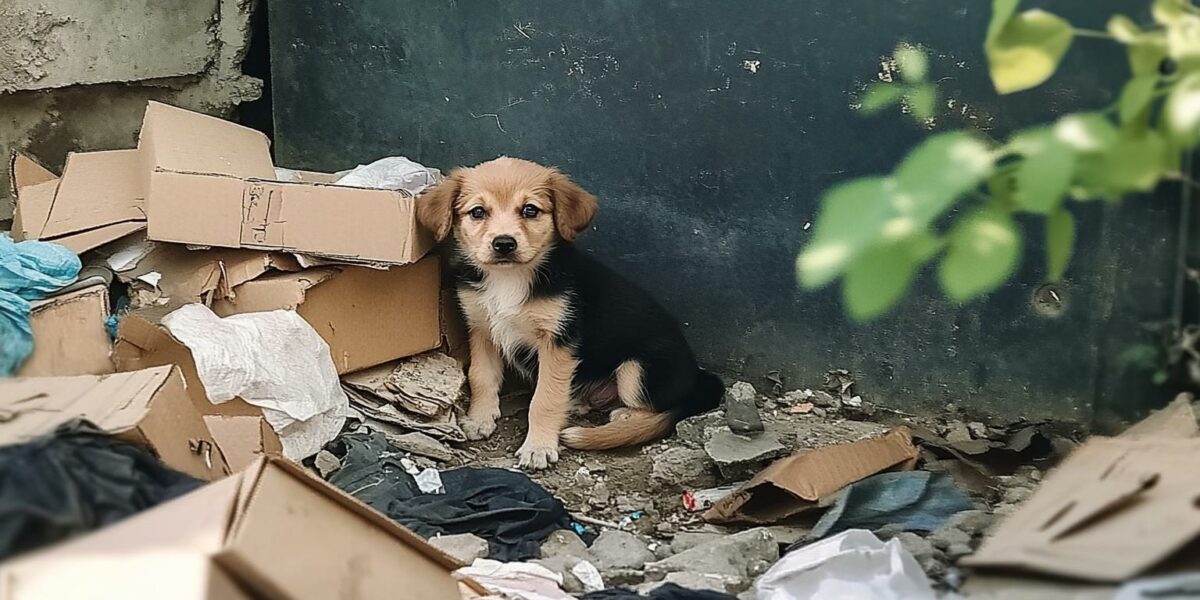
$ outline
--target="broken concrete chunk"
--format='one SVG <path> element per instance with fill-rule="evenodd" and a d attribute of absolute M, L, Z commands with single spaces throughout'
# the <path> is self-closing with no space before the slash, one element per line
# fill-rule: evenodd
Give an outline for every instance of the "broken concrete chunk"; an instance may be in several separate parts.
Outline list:
<path fill-rule="evenodd" d="M 779 559 L 779 545 L 766 528 L 756 528 L 735 534 L 726 536 L 712 542 L 697 546 L 666 559 L 650 563 L 644 567 L 648 580 L 661 580 L 671 573 L 698 573 L 708 576 L 715 576 L 726 579 L 726 593 L 737 593 L 747 588 L 755 577 Z"/>
<path fill-rule="evenodd" d="M 751 384 L 744 382 L 737 382 L 726 392 L 725 399 L 726 421 L 731 431 L 738 434 L 747 435 L 764 431 L 764 426 L 756 404 L 757 392 Z"/>
<path fill-rule="evenodd" d="M 716 485 L 717 481 L 714 473 L 713 464 L 707 453 L 700 449 L 679 446 L 670 448 L 654 457 L 654 462 L 651 475 L 655 481 L 675 489 L 692 488 L 704 488 Z"/>
<path fill-rule="evenodd" d="M 951 546 L 957 544 L 969 545 L 971 541 L 971 536 L 957 527 L 952 527 L 948 526 L 937 530 L 928 537 L 929 542 L 935 547 L 939 549 L 946 550 Z"/>
<path fill-rule="evenodd" d="M 550 534 L 541 546 L 541 558 L 547 558 L 558 556 L 573 556 L 581 558 L 590 558 L 587 546 L 575 532 L 568 530 L 558 530 Z"/>
<path fill-rule="evenodd" d="M 708 532 L 680 532 L 676 534 L 671 543 L 671 547 L 672 553 L 677 554 L 698 546 L 714 542 L 724 537 L 724 534 Z"/>
<path fill-rule="evenodd" d="M 489 551 L 488 541 L 472 534 L 455 534 L 449 535 L 436 536 L 428 540 L 431 545 L 463 563 L 468 565 L 478 558 L 487 558 Z"/>
<path fill-rule="evenodd" d="M 776 459 L 787 453 L 788 449 L 782 444 L 774 433 L 764 432 L 752 437 L 738 435 L 726 430 L 716 431 L 704 446 L 706 453 L 715 463 L 721 475 L 728 480 L 747 479 Z"/>
<path fill-rule="evenodd" d="M 715 431 L 725 423 L 724 411 L 717 410 L 684 419 L 676 425 L 676 434 L 680 440 L 695 447 L 703 446 Z"/>
<path fill-rule="evenodd" d="M 960 421 L 955 421 L 947 424 L 944 428 L 943 437 L 946 441 L 953 443 L 968 442 L 972 440 L 971 432 L 967 425 Z"/>
<path fill-rule="evenodd" d="M 314 465 L 320 475 L 323 479 L 327 479 L 329 475 L 341 468 L 340 460 L 332 453 L 326 450 L 321 450 L 314 456 Z"/>
<path fill-rule="evenodd" d="M 604 573 L 614 569 L 640 569 L 648 562 L 652 562 L 656 559 L 645 542 L 633 534 L 624 531 L 605 529 L 594 542 L 590 550 L 595 565 Z"/>
<path fill-rule="evenodd" d="M 591 505 L 598 508 L 602 508 L 607 506 L 611 499 L 611 493 L 606 483 L 600 482 L 595 485 L 588 500 Z"/>
<path fill-rule="evenodd" d="M 985 439 L 989 437 L 989 428 L 984 424 L 980 422 L 972 422 L 967 424 L 967 428 L 972 436 L 977 439 Z"/>
<path fill-rule="evenodd" d="M 586 560 L 575 556 L 559 555 L 527 562 L 540 565 L 560 575 L 563 581 L 562 586 L 563 591 L 573 594 L 581 594 L 585 592 L 585 587 L 573 570 L 575 566 Z"/>
<path fill-rule="evenodd" d="M 437 440 L 423 433 L 417 432 L 413 432 L 400 435 L 387 435 L 388 442 L 398 449 L 412 454 L 429 458 L 446 463 L 454 458 L 452 450 Z"/>
<path fill-rule="evenodd" d="M 689 590 L 729 593 L 730 589 L 742 586 L 741 578 L 690 572 L 669 573 L 663 580 L 644 584 L 637 587 L 637 592 L 642 595 L 650 595 L 652 591 L 668 583 L 673 583 Z"/>
<path fill-rule="evenodd" d="M 981 534 L 991 527 L 995 521 L 995 517 L 987 512 L 982 510 L 968 510 L 957 513 L 948 520 L 947 526 L 960 529 L 969 534 Z"/>

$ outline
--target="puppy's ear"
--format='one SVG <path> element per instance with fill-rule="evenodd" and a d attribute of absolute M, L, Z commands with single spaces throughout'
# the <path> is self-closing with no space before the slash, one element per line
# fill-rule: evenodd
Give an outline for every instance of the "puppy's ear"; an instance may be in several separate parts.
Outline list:
<path fill-rule="evenodd" d="M 559 171 L 554 171 L 550 176 L 550 189 L 553 195 L 554 205 L 553 214 L 557 230 L 561 238 L 568 242 L 574 241 L 589 225 L 597 213 L 597 200 L 593 195 L 584 190 L 567 176 Z"/>
<path fill-rule="evenodd" d="M 452 171 L 446 179 L 435 186 L 424 191 L 416 200 L 418 221 L 433 234 L 436 241 L 442 241 L 449 235 L 453 222 L 455 205 L 461 190 L 464 169 L 459 168 Z"/>

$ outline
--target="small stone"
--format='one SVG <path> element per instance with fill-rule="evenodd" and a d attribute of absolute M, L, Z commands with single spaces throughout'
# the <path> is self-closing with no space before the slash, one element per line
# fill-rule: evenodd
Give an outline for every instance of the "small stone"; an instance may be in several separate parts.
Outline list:
<path fill-rule="evenodd" d="M 418 431 L 399 435 L 387 436 L 388 442 L 400 450 L 419 456 L 427 457 L 438 461 L 445 462 L 451 461 L 454 457 L 453 452 L 446 446 L 434 438 Z"/>
<path fill-rule="evenodd" d="M 595 483 L 595 481 L 591 474 L 589 469 L 581 466 L 575 473 L 574 478 L 576 485 L 582 488 L 591 488 Z"/>
<path fill-rule="evenodd" d="M 852 396 L 854 397 L 847 398 L 843 401 L 843 405 L 847 407 L 858 408 L 864 405 L 863 399 L 859 396 Z"/>
<path fill-rule="evenodd" d="M 472 534 L 455 534 L 449 535 L 436 536 L 428 540 L 430 544 L 464 564 L 470 565 L 475 559 L 488 557 L 489 546 L 487 541 Z"/>
<path fill-rule="evenodd" d="M 654 531 L 660 535 L 668 536 L 674 533 L 677 528 L 675 524 L 668 522 L 660 522 L 654 526 Z"/>
<path fill-rule="evenodd" d="M 966 510 L 953 515 L 947 522 L 947 527 L 954 527 L 960 529 L 969 534 L 981 534 L 991 527 L 995 520 L 994 516 L 982 510 Z"/>
<path fill-rule="evenodd" d="M 566 555 L 559 555 L 546 558 L 531 560 L 531 563 L 540 565 L 560 575 L 563 580 L 562 587 L 563 591 L 573 594 L 583 594 L 586 588 L 574 573 L 573 568 L 579 563 L 585 560 L 579 557 Z"/>
<path fill-rule="evenodd" d="M 689 572 L 726 578 L 726 593 L 737 593 L 748 587 L 755 576 L 779 559 L 779 545 L 766 528 L 756 528 L 735 534 L 723 536 L 717 540 L 694 547 L 663 560 L 647 563 L 644 569 L 649 580 L 663 580 L 669 573 Z"/>
<path fill-rule="evenodd" d="M 972 436 L 977 439 L 985 439 L 989 437 L 989 430 L 987 426 L 980 422 L 972 422 L 967 424 L 967 428 Z"/>
<path fill-rule="evenodd" d="M 326 450 L 321 450 L 316 455 L 314 459 L 314 465 L 322 478 L 327 479 L 329 475 L 341 468 L 340 460 L 332 453 Z"/>
<path fill-rule="evenodd" d="M 935 559 L 936 551 L 932 543 L 923 537 L 911 532 L 901 532 L 895 537 L 900 543 L 918 562 L 924 568 L 928 562 Z"/>
<path fill-rule="evenodd" d="M 789 405 L 794 405 L 811 401 L 815 394 L 812 390 L 806 389 L 804 390 L 795 390 L 787 392 L 782 399 L 782 403 Z"/>
<path fill-rule="evenodd" d="M 673 554 L 677 554 L 698 546 L 716 541 L 725 536 L 723 534 L 708 532 L 680 532 L 675 535 L 670 545 Z"/>
<path fill-rule="evenodd" d="M 1032 489 L 1025 487 L 1010 487 L 1005 490 L 1002 501 L 1005 503 L 1016 504 L 1022 503 L 1032 495 Z"/>
<path fill-rule="evenodd" d="M 943 436 L 947 441 L 953 443 L 971 441 L 972 437 L 970 431 L 965 423 L 958 421 L 954 421 L 947 424 L 944 429 Z"/>
<path fill-rule="evenodd" d="M 816 391 L 812 393 L 811 402 L 817 407 L 828 409 L 839 409 L 842 405 L 841 399 L 825 391 Z"/>
<path fill-rule="evenodd" d="M 591 546 L 590 553 L 593 558 L 593 563 L 603 572 L 615 569 L 640 569 L 648 562 L 653 562 L 655 558 L 654 554 L 648 549 L 647 544 L 633 534 L 624 531 L 605 529 Z"/>
<path fill-rule="evenodd" d="M 955 544 L 964 544 L 969 545 L 972 539 L 970 535 L 960 529 L 953 527 L 944 527 L 932 533 L 928 539 L 933 546 L 939 549 L 945 550 Z"/>
<path fill-rule="evenodd" d="M 736 481 L 749 478 L 773 461 L 786 453 L 787 449 L 772 432 L 767 432 L 751 437 L 740 436 L 726 430 L 715 432 L 712 437 L 704 446 L 706 453 L 716 464 L 721 476 L 730 481 Z"/>
<path fill-rule="evenodd" d="M 960 558 L 972 554 L 973 550 L 969 544 L 957 543 L 953 543 L 945 551 L 947 558 L 952 561 L 956 561 Z"/>
<path fill-rule="evenodd" d="M 717 483 L 711 459 L 703 450 L 686 447 L 672 447 L 654 457 L 651 476 L 656 481 L 673 489 L 714 487 Z"/>
<path fill-rule="evenodd" d="M 606 507 L 611 499 L 611 494 L 608 487 L 605 482 L 599 482 L 593 488 L 591 494 L 589 497 L 589 502 L 592 506 L 599 507 Z"/>
<path fill-rule="evenodd" d="M 715 431 L 722 427 L 725 423 L 724 411 L 716 410 L 685 419 L 676 425 L 676 435 L 681 441 L 694 447 L 699 447 L 704 445 Z"/>
<path fill-rule="evenodd" d="M 764 426 L 756 404 L 757 392 L 752 385 L 746 382 L 737 382 L 726 392 L 725 403 L 726 421 L 731 431 L 738 434 L 747 435 L 764 431 Z"/>
<path fill-rule="evenodd" d="M 785 411 L 791 414 L 807 414 L 812 412 L 814 408 L 813 404 L 809 402 L 805 402 L 790 407 Z"/>
<path fill-rule="evenodd" d="M 815 407 L 812 411 L 813 415 L 821 418 L 825 418 L 828 414 L 827 409 L 819 407 Z"/>
<path fill-rule="evenodd" d="M 652 544 L 650 547 L 656 558 L 656 560 L 661 560 L 667 558 L 673 554 L 672 544 L 667 543 L 662 543 L 658 544 Z"/>
<path fill-rule="evenodd" d="M 540 555 L 543 559 L 558 556 L 573 556 L 583 558 L 589 556 L 588 548 L 583 541 L 575 532 L 567 530 L 559 530 L 551 533 L 541 546 Z"/>
<path fill-rule="evenodd" d="M 673 583 L 689 590 L 718 592 L 719 593 L 729 593 L 729 587 L 738 587 L 738 578 L 725 577 L 691 572 L 679 572 L 667 574 L 661 581 L 645 584 L 637 588 L 638 594 L 648 595 L 656 589 L 668 583 Z"/>
<path fill-rule="evenodd" d="M 617 510 L 623 513 L 631 513 L 639 510 L 638 506 L 633 501 L 631 497 L 622 495 L 615 498 L 615 503 Z"/>

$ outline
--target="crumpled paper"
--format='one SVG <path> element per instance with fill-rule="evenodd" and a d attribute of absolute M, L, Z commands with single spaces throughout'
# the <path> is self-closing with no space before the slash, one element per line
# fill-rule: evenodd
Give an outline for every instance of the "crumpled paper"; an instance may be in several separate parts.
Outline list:
<path fill-rule="evenodd" d="M 878 600 L 933 600 L 937 597 L 926 575 L 914 557 L 895 538 L 884 543 L 868 530 L 850 529 L 840 534 L 789 552 L 758 579 L 755 585 L 757 600 L 806 600 L 810 598 L 872 598 Z"/>
<path fill-rule="evenodd" d="M 402 190 L 416 196 L 429 187 L 437 184 L 443 179 L 439 170 L 427 167 L 401 156 L 383 158 L 366 165 L 359 165 L 334 182 L 338 185 L 355 187 Z"/>
<path fill-rule="evenodd" d="M 342 429 L 350 409 L 348 399 L 341 387 L 328 345 L 296 312 L 282 310 L 242 314 L 221 318 L 201 304 L 188 304 L 162 318 L 162 324 L 191 351 L 208 398 L 213 404 L 220 404 L 238 397 L 263 409 L 264 418 L 279 435 L 285 457 L 298 462 L 315 454 Z"/>
<path fill-rule="evenodd" d="M 504 563 L 490 559 L 478 558 L 469 566 L 463 567 L 455 571 L 456 575 L 474 580 L 489 591 L 500 595 L 504 598 L 519 600 L 574 600 L 574 597 L 561 590 L 562 576 L 538 564 L 515 562 Z"/>

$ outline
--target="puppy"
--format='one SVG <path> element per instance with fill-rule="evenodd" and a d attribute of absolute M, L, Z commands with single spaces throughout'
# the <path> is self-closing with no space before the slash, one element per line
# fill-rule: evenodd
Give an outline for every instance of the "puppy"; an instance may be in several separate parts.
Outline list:
<path fill-rule="evenodd" d="M 471 362 L 468 373 L 472 401 L 461 424 L 469 439 L 485 439 L 493 433 L 500 414 L 498 394 L 506 364 L 535 382 L 527 436 L 517 453 L 521 467 L 542 470 L 558 460 L 559 441 L 575 449 L 607 449 L 651 441 L 670 433 L 678 420 L 718 407 L 724 391 L 722 380 L 698 367 L 694 354 L 671 316 L 644 291 L 576 248 L 572 243 L 587 228 L 597 212 L 597 200 L 558 170 L 515 158 L 503 157 L 472 168 L 459 168 L 417 200 L 418 219 L 441 241 L 453 234 L 458 262 L 458 297 L 468 325 Z M 570 413 L 615 406 L 608 423 L 597 427 L 565 427 Z"/>

